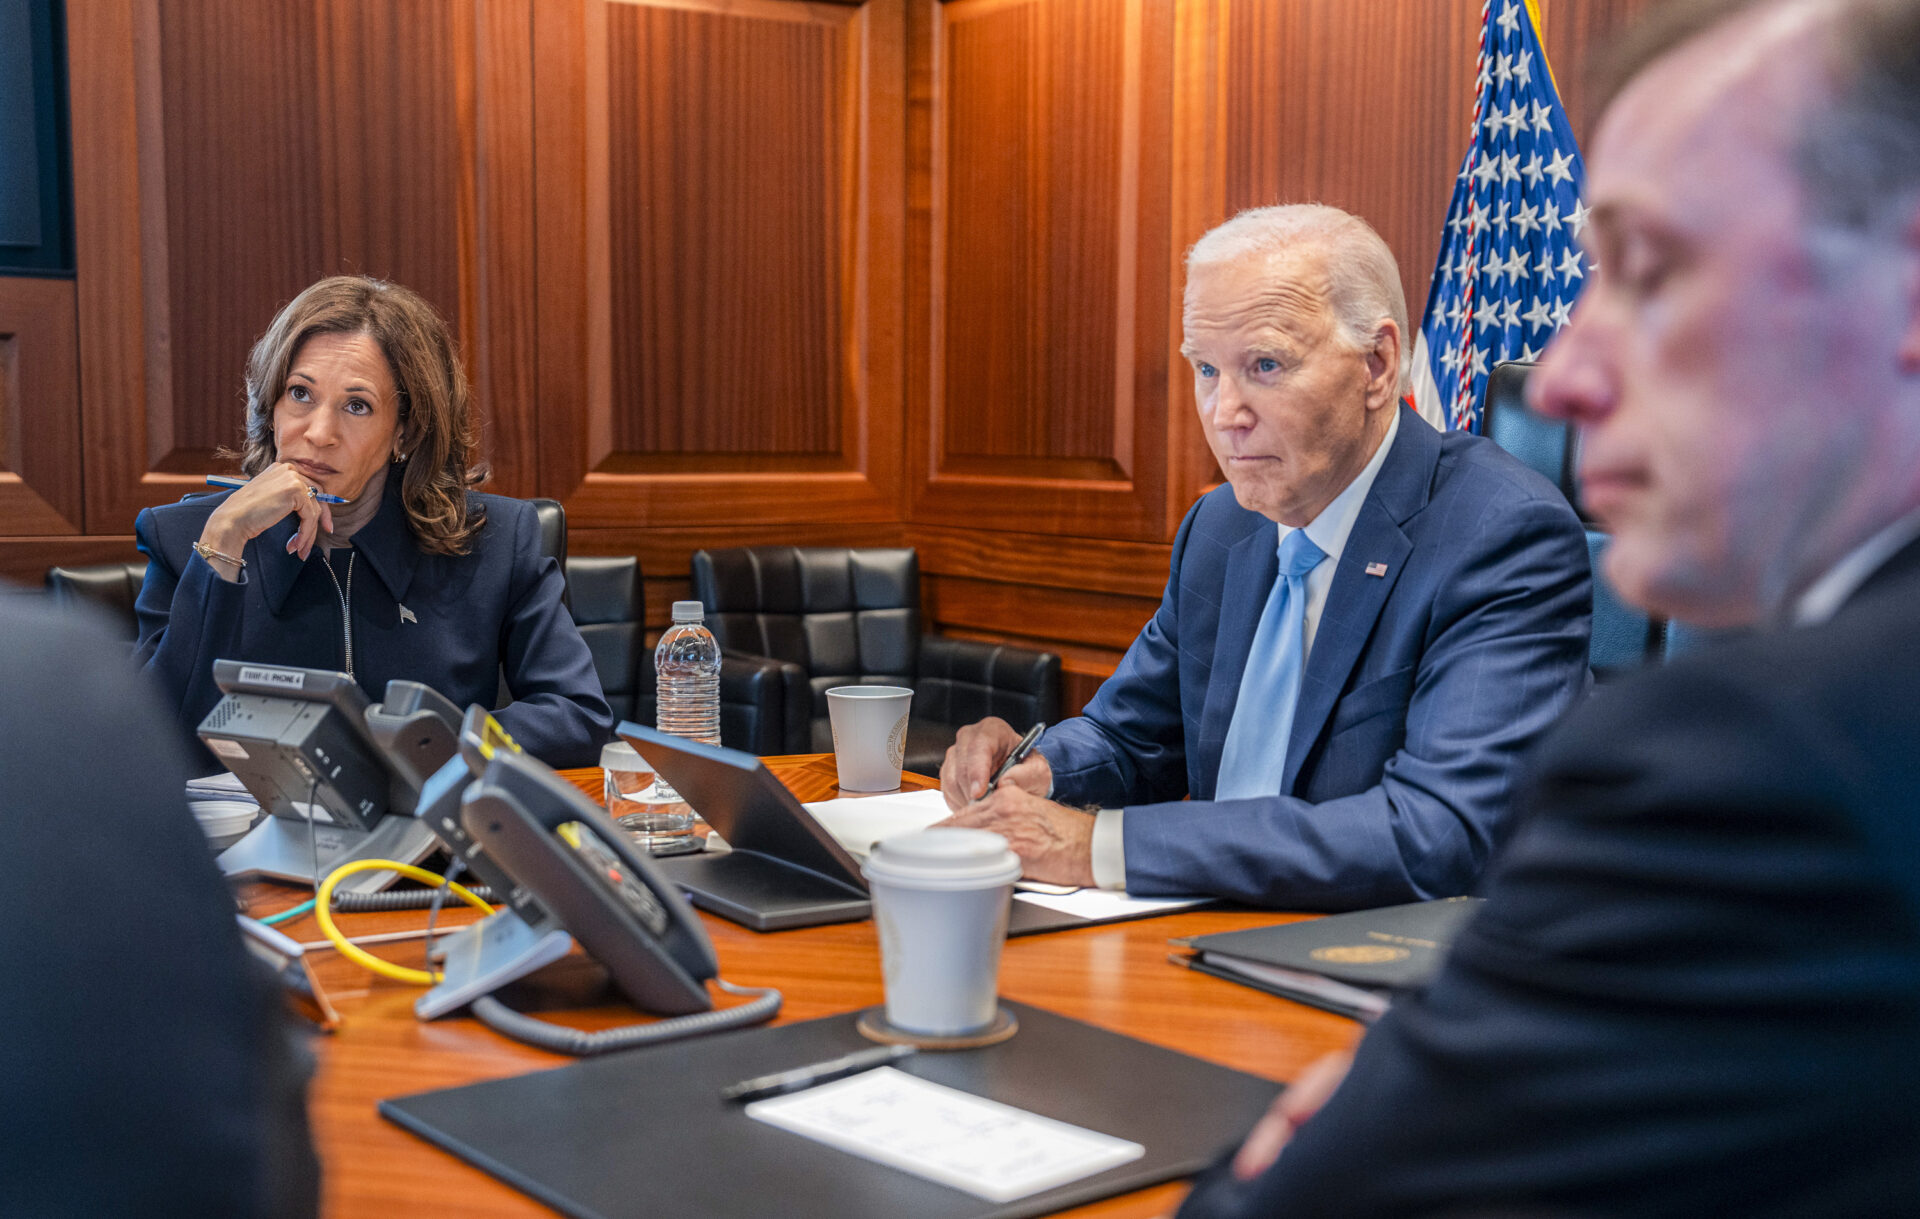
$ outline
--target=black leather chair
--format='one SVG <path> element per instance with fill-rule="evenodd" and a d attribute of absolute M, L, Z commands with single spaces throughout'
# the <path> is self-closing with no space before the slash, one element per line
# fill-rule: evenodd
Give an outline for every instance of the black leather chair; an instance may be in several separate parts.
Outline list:
<path fill-rule="evenodd" d="M 1495 366 L 1489 377 L 1482 416 L 1485 435 L 1556 485 L 1585 520 L 1577 478 L 1578 432 L 1571 425 L 1536 414 L 1525 401 L 1526 383 L 1536 364 L 1510 360 Z M 1593 579 L 1593 610 L 1589 665 L 1596 678 L 1603 681 L 1662 657 L 1668 633 L 1666 624 L 1627 604 L 1604 578 L 1602 560 L 1610 539 L 1604 531 L 1590 527 L 1585 535 Z"/>
<path fill-rule="evenodd" d="M 1495 366 L 1488 377 L 1482 414 L 1484 434 L 1558 487 L 1585 521 L 1589 519 L 1581 502 L 1577 482 L 1577 431 L 1566 423 L 1534 413 L 1525 400 L 1526 383 L 1535 363 L 1508 360 Z"/>
<path fill-rule="evenodd" d="M 130 644 L 139 637 L 135 607 L 146 569 L 145 560 L 90 565 L 56 566 L 49 569 L 45 578 L 46 593 L 55 604 L 65 609 L 84 605 L 104 608 L 110 614 L 116 633 Z"/>
<path fill-rule="evenodd" d="M 571 612 L 590 650 L 607 699 L 617 717 L 650 726 L 656 723 L 655 671 L 652 650 L 645 641 L 643 577 L 638 559 L 631 556 L 568 556 L 564 567 L 571 598 Z M 783 731 L 791 667 L 769 659 L 723 654 L 720 687 L 722 744 L 758 754 L 786 753 Z"/>
<path fill-rule="evenodd" d="M 906 750 L 906 769 L 933 776 L 960 726 L 996 714 L 1023 730 L 1037 720 L 1056 721 L 1060 704 L 1060 662 L 1056 654 L 921 634 L 917 554 L 911 549 L 757 547 L 696 552 L 692 559 L 693 593 L 705 605 L 709 627 L 729 654 L 745 653 L 791 664 L 785 752 L 821 752 L 833 749 L 825 692 L 831 687 L 855 684 L 899 684 L 916 690 Z"/>
<path fill-rule="evenodd" d="M 1665 633 L 1661 622 L 1622 600 L 1603 575 L 1602 561 L 1611 536 L 1590 528 L 1586 535 L 1592 574 L 1593 615 L 1589 666 L 1598 680 L 1605 680 L 1636 668 L 1661 657 Z"/>

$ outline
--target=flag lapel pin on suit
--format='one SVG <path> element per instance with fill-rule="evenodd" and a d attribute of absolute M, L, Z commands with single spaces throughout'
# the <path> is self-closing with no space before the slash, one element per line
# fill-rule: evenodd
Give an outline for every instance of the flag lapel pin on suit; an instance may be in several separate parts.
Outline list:
<path fill-rule="evenodd" d="M 1371 577 L 1384 577 L 1388 570 L 1388 565 L 1383 562 L 1371 562 L 1365 566 L 1365 574 Z"/>

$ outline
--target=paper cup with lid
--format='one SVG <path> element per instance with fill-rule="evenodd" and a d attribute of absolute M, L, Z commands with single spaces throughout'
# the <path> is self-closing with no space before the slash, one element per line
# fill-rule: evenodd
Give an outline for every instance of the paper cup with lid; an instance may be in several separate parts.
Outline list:
<path fill-rule="evenodd" d="M 1001 835 L 981 829 L 936 827 L 889 837 L 876 844 L 863 868 L 872 895 L 881 948 L 887 1022 L 900 1031 L 932 1037 L 965 1036 L 992 1025 L 997 1011 L 997 978 L 1013 883 L 1022 875 L 1021 861 Z"/>

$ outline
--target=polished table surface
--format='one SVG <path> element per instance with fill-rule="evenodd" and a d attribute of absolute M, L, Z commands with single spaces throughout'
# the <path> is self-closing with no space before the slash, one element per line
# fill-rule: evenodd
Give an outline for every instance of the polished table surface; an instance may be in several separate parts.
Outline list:
<path fill-rule="evenodd" d="M 548 1208 L 379 1118 L 375 1105 L 382 1098 L 508 1076 L 574 1061 L 509 1042 L 465 1015 L 421 1024 L 411 1010 L 419 989 L 373 976 L 328 950 L 314 955 L 315 973 L 344 1020 L 336 1034 L 315 1040 L 318 1066 L 310 1107 L 324 1168 L 324 1212 L 337 1217 L 444 1212 L 473 1217 L 549 1215 Z M 1360 1027 L 1351 1021 L 1171 965 L 1168 938 L 1282 922 L 1298 916 L 1241 910 L 1200 911 L 1008 940 L 999 977 L 1002 995 L 1276 1080 L 1288 1080 L 1315 1057 L 1353 1042 Z M 877 1005 L 883 998 L 875 929 L 871 921 L 761 934 L 703 914 L 724 978 L 736 984 L 777 987 L 786 998 L 778 1023 L 803 1020 Z M 766 759 L 769 767 L 805 801 L 839 796 L 831 755 Z M 1062 1213 L 1107 1219 L 1161 1215 L 1173 1210 L 1186 1187 L 1172 1183 Z M 532 996 L 546 1017 L 587 1029 L 641 1020 L 625 1005 L 579 1008 L 558 990 Z M 416 930 L 425 926 L 425 913 L 340 914 L 338 924 L 349 937 Z M 244 889 L 251 913 L 270 914 L 304 899 L 298 888 L 262 883 Z M 370 950 L 402 965 L 424 964 L 423 942 L 411 939 L 369 946 Z M 282 926 L 296 941 L 322 941 L 309 916 Z M 562 773 L 598 798 L 600 773 L 590 769 Z M 444 928 L 471 922 L 478 912 L 453 907 L 439 919 Z M 907 788 L 935 785 L 907 774 Z"/>

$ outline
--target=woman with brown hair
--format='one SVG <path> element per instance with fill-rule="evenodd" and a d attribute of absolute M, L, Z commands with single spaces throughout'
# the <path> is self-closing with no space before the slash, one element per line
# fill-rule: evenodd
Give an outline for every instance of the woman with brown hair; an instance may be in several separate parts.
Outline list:
<path fill-rule="evenodd" d="M 485 472 L 472 464 L 476 441 L 468 385 L 446 325 L 430 305 L 406 288 L 359 276 L 337 276 L 314 283 L 285 307 L 257 342 L 248 361 L 246 439 L 241 465 L 252 480 L 235 490 L 141 512 L 134 529 L 150 565 L 139 599 L 139 659 L 159 677 L 189 729 L 218 701 L 211 662 L 228 659 L 347 671 L 377 700 L 390 679 L 419 680 L 461 705 L 494 703 L 502 675 L 514 701 L 497 714 L 522 746 L 553 766 L 592 765 L 613 721 L 584 642 L 562 603 L 563 577 L 555 560 L 541 553 L 535 510 L 527 503 L 474 491 Z"/>

